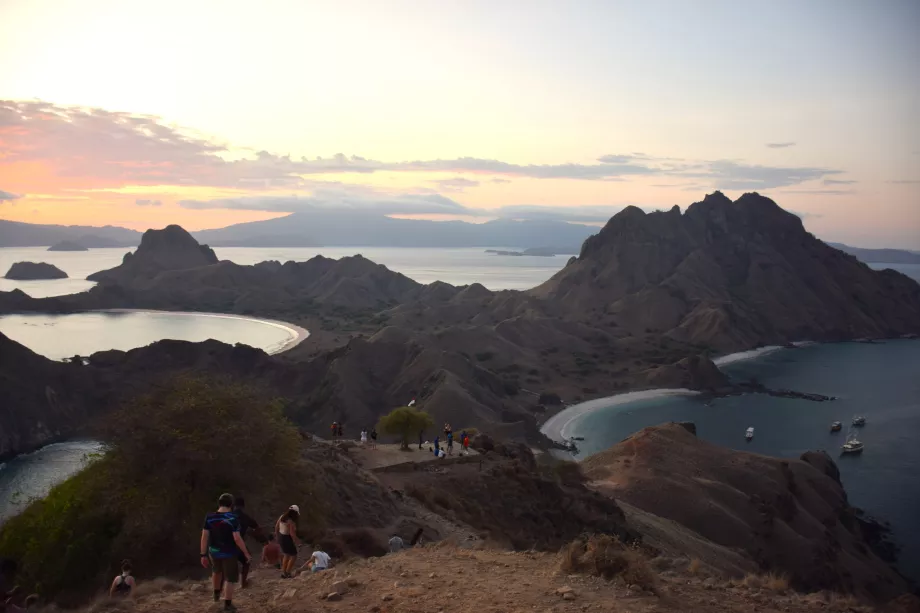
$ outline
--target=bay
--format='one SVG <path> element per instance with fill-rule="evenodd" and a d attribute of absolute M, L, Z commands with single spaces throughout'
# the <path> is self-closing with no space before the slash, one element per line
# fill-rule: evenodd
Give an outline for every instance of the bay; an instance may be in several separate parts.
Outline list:
<path fill-rule="evenodd" d="M 647 392 L 637 400 L 622 402 L 616 398 L 593 401 L 587 412 L 572 411 L 570 419 L 561 414 L 545 432 L 552 437 L 582 436 L 586 439 L 579 443 L 579 458 L 604 450 L 643 428 L 671 421 L 690 421 L 696 424 L 699 437 L 729 448 L 794 459 L 807 450 L 827 450 L 837 463 L 851 503 L 892 524 L 894 539 L 902 548 L 899 567 L 908 575 L 920 581 L 920 536 L 915 529 L 920 512 L 920 383 L 920 341 L 900 340 L 881 343 L 840 343 L 808 346 L 756 354 L 749 359 L 723 361 L 721 368 L 735 380 L 756 379 L 769 387 L 824 394 L 839 398 L 827 403 L 750 394 L 704 401 L 696 395 L 657 395 Z M 858 432 L 866 447 L 860 456 L 841 456 L 840 449 L 853 415 L 866 415 L 868 424 Z M 843 432 L 830 433 L 830 424 L 837 419 L 845 424 Z M 755 428 L 754 440 L 746 443 L 743 432 L 750 426 Z"/>

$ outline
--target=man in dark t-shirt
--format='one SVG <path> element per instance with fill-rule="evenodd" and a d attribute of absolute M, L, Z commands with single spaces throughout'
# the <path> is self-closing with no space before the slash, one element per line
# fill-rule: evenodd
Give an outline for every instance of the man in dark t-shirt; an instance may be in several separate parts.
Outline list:
<path fill-rule="evenodd" d="M 236 497 L 233 512 L 238 519 L 240 536 L 245 541 L 247 532 L 251 529 L 255 538 L 261 542 L 264 538 L 261 534 L 261 530 L 259 525 L 252 517 L 245 513 L 245 501 L 243 497 Z M 240 583 L 242 588 L 246 588 L 251 565 L 242 551 L 238 549 L 237 554 L 240 565 L 241 572 Z"/>
<path fill-rule="evenodd" d="M 204 522 L 200 541 L 201 563 L 206 569 L 210 563 L 212 571 L 212 584 L 215 602 L 220 600 L 222 583 L 223 587 L 224 610 L 232 612 L 237 611 L 232 603 L 233 586 L 239 580 L 238 556 L 241 551 L 247 563 L 252 559 L 240 534 L 240 523 L 238 517 L 232 512 L 233 498 L 231 494 L 223 494 L 219 499 L 219 510 L 207 514 Z"/>

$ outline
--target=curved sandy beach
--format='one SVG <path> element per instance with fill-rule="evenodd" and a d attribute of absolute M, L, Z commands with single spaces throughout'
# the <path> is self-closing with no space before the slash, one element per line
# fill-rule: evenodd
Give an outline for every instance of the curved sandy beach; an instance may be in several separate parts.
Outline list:
<path fill-rule="evenodd" d="M 307 329 L 287 322 L 233 314 L 201 312 L 193 311 L 170 311 L 147 309 L 100 309 L 88 312 L 111 313 L 147 313 L 181 315 L 202 316 L 218 318 L 242 320 L 260 323 L 287 331 L 291 336 L 289 340 L 281 344 L 276 348 L 271 348 L 265 352 L 271 354 L 278 354 L 293 348 L 309 337 L 310 333 Z"/>

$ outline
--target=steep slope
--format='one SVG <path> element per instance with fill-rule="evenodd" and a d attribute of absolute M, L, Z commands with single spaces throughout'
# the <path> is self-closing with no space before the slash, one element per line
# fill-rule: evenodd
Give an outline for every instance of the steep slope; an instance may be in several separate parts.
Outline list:
<path fill-rule="evenodd" d="M 646 214 L 633 206 L 614 216 L 599 234 L 587 240 L 578 259 L 530 293 L 559 306 L 565 317 L 587 321 L 605 318 L 628 329 L 650 331 L 720 351 L 732 351 L 759 345 L 805 339 L 826 340 L 895 336 L 920 330 L 920 285 L 893 270 L 875 271 L 853 257 L 828 246 L 804 230 L 800 219 L 759 194 L 745 194 L 734 202 L 717 192 L 690 206 L 683 216 L 677 206 L 667 212 Z"/>
<path fill-rule="evenodd" d="M 676 522 L 721 547 L 741 552 L 765 571 L 788 573 L 796 589 L 809 590 L 829 589 L 867 595 L 876 600 L 887 600 L 907 590 L 907 583 L 871 550 L 854 510 L 848 504 L 833 462 L 824 454 L 806 454 L 803 460 L 786 460 L 726 449 L 702 441 L 680 423 L 643 429 L 612 448 L 584 460 L 582 467 L 597 489 L 653 515 Z"/>

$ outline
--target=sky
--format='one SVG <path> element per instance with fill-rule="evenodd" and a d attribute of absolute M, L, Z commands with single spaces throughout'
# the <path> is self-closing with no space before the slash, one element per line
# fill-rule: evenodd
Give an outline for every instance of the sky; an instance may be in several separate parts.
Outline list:
<path fill-rule="evenodd" d="M 751 190 L 763 193 L 802 217 L 807 228 L 821 238 L 867 247 L 891 246 L 920 249 L 920 21 L 920 0 L 744 0 L 529 1 L 229 0 L 0 0 L 0 218 L 35 223 L 114 225 L 143 229 L 177 223 L 194 231 L 318 208 L 351 208 L 399 216 L 484 221 L 498 217 L 560 219 L 597 225 L 628 204 L 651 210 L 689 205 L 718 188 L 733 198 Z"/>

